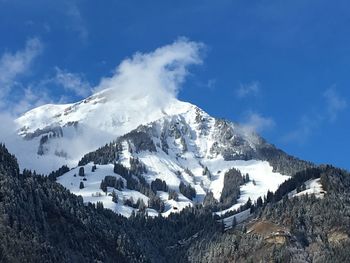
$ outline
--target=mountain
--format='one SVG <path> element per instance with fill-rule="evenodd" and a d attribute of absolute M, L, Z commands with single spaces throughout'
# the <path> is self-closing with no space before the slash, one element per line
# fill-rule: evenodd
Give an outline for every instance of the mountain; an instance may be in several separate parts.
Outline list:
<path fill-rule="evenodd" d="M 225 212 L 236 210 L 250 199 L 254 201 L 266 194 L 268 190 L 275 191 L 279 185 L 296 172 L 312 166 L 312 164 L 290 156 L 269 143 L 249 129 L 236 123 L 212 117 L 195 105 L 172 99 L 162 106 L 155 107 L 149 97 L 131 96 L 124 100 L 120 100 L 113 90 L 109 89 L 100 92 L 78 103 L 66 105 L 45 105 L 27 112 L 16 121 L 20 127 L 19 132 L 31 152 L 25 154 L 23 166 L 47 173 L 67 164 L 74 169 L 60 175 L 56 180 L 75 194 L 83 196 L 85 202 L 103 202 L 105 206 L 125 216 L 146 208 L 148 215 L 156 215 L 160 212 L 165 216 L 196 204 L 215 204 L 216 210 Z M 83 176 L 78 175 L 83 168 Z"/>
<path fill-rule="evenodd" d="M 350 258 L 347 248 L 349 243 L 350 176 L 348 172 L 329 166 L 317 166 L 289 155 L 268 142 L 247 127 L 222 119 L 214 118 L 195 105 L 172 99 L 157 106 L 146 96 L 120 99 L 110 90 L 104 90 L 78 103 L 66 105 L 45 105 L 28 112 L 18 119 L 21 150 L 18 157 L 21 165 L 46 173 L 44 177 L 26 169 L 21 174 L 15 157 L 9 154 L 4 146 L 0 146 L 0 235 L 3 242 L 0 248 L 0 256 L 3 262 L 13 262 L 16 258 L 32 262 L 42 261 L 87 262 L 277 262 L 347 262 Z"/>

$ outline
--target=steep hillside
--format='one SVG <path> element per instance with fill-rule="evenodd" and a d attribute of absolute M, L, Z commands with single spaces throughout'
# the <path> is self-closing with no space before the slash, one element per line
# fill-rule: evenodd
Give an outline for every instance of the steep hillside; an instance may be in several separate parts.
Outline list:
<path fill-rule="evenodd" d="M 251 218 L 240 224 L 235 225 L 232 229 L 222 233 L 204 234 L 191 244 L 187 253 L 189 262 L 349 262 L 350 256 L 348 248 L 350 244 L 350 227 L 349 223 L 350 205 L 350 173 L 330 166 L 323 166 L 307 170 L 298 175 L 299 182 L 293 181 L 280 187 L 277 192 L 286 194 L 280 196 L 276 194 L 261 207 L 255 208 Z M 307 178 L 319 178 L 325 195 L 304 194 L 297 196 L 290 195 L 288 190 L 297 185 L 301 187 Z"/>
<path fill-rule="evenodd" d="M 263 201 L 246 206 L 249 216 L 242 219 L 236 214 L 237 220 L 231 220 L 232 229 L 223 228 L 222 220 L 212 214 L 212 208 L 196 205 L 191 208 L 184 208 L 182 212 L 170 214 L 167 218 L 161 217 L 145 217 L 145 211 L 133 213 L 129 220 L 118 216 L 109 210 L 104 210 L 100 202 L 96 207 L 90 204 L 84 205 L 82 199 L 71 194 L 60 185 L 52 181 L 60 172 L 44 177 L 25 171 L 20 175 L 15 157 L 9 154 L 2 144 L 0 150 L 0 236 L 2 241 L 0 247 L 0 258 L 2 262 L 41 262 L 45 261 L 54 262 L 179 262 L 341 262 L 349 262 L 350 227 L 348 218 L 350 214 L 350 175 L 345 171 L 328 166 L 307 169 L 297 173 L 280 186 L 275 193 L 268 193 Z M 316 182 L 320 182 L 321 190 L 309 190 Z M 237 176 L 238 169 L 228 173 Z M 313 195 L 315 191 L 322 191 L 322 195 Z"/>
<path fill-rule="evenodd" d="M 91 205 L 85 206 L 81 198 L 70 193 L 60 185 L 49 180 L 49 178 L 36 175 L 28 171 L 20 174 L 15 157 L 9 154 L 4 146 L 0 144 L 0 262 L 94 262 L 98 261 L 107 262 L 146 262 L 145 257 L 140 253 L 136 242 L 129 235 L 125 225 L 125 219 L 117 216 L 112 212 L 103 209 L 101 203 L 96 207 Z"/>

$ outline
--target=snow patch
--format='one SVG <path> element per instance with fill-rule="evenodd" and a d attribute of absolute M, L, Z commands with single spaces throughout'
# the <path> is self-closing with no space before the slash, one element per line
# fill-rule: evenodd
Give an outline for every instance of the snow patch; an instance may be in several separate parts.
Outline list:
<path fill-rule="evenodd" d="M 296 197 L 304 195 L 309 195 L 313 194 L 318 198 L 323 198 L 325 193 L 325 191 L 324 191 L 320 180 L 322 179 L 318 178 L 316 179 L 311 179 L 307 181 L 304 183 L 305 187 L 305 190 L 301 191 L 298 194 L 297 189 L 296 189 L 289 193 L 288 196 L 289 198 L 294 197 Z"/>

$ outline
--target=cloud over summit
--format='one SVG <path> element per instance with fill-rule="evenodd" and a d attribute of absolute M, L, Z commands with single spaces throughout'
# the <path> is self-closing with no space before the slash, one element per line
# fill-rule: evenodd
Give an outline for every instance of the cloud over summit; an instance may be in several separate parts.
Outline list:
<path fill-rule="evenodd" d="M 118 98 L 126 98 L 137 99 L 146 97 L 154 102 L 161 104 L 168 99 L 176 97 L 188 73 L 188 67 L 193 64 L 198 64 L 202 63 L 202 59 L 201 55 L 204 45 L 200 43 L 190 41 L 184 38 L 180 38 L 172 44 L 161 47 L 150 53 L 144 53 L 138 52 L 130 58 L 123 60 L 115 70 L 112 77 L 103 78 L 100 83 L 95 89 L 95 91 L 100 91 L 104 89 L 112 89 Z"/>

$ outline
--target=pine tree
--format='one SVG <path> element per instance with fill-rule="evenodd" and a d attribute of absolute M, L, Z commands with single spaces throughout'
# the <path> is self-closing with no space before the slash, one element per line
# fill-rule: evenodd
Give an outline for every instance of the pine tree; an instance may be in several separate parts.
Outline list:
<path fill-rule="evenodd" d="M 80 167 L 79 170 L 79 176 L 83 176 L 81 177 L 85 176 L 84 167 Z"/>
<path fill-rule="evenodd" d="M 118 196 L 114 190 L 112 192 L 112 200 L 114 203 L 118 203 Z"/>
<path fill-rule="evenodd" d="M 84 183 L 82 182 L 80 182 L 79 188 L 82 189 L 84 188 Z"/>
<path fill-rule="evenodd" d="M 179 199 L 178 193 L 177 192 L 173 190 L 169 190 L 168 200 L 174 199 L 172 200 L 178 201 Z"/>
<path fill-rule="evenodd" d="M 249 174 L 248 173 L 246 174 L 244 179 L 245 183 L 248 183 L 250 180 Z M 254 185 L 255 185 L 255 184 L 254 183 Z"/>
<path fill-rule="evenodd" d="M 107 184 L 106 184 L 104 179 L 103 178 L 100 185 L 100 189 L 105 192 L 107 192 Z"/>
<path fill-rule="evenodd" d="M 250 208 L 252 204 L 252 202 L 249 196 L 247 203 L 247 207 Z"/>
<path fill-rule="evenodd" d="M 260 196 L 257 200 L 257 208 L 258 208 L 262 207 L 263 203 L 263 201 L 261 197 Z"/>
<path fill-rule="evenodd" d="M 237 221 L 235 215 L 232 220 L 232 228 L 233 228 L 237 225 Z"/>
<path fill-rule="evenodd" d="M 99 201 L 96 203 L 96 209 L 100 211 L 102 211 L 104 208 L 103 203 Z"/>
<path fill-rule="evenodd" d="M 225 231 L 225 226 L 223 218 L 220 222 L 220 224 L 221 232 L 224 233 Z"/>

